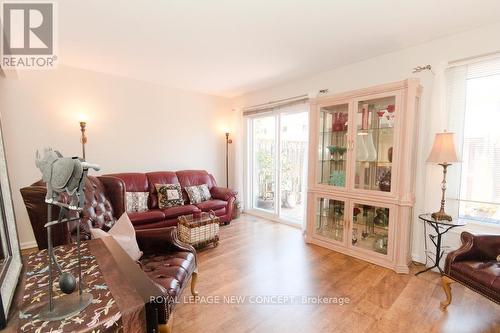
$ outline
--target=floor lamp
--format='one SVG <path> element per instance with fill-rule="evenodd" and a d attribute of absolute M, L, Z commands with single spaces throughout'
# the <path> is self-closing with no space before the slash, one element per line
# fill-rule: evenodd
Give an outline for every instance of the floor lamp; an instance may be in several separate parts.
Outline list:
<path fill-rule="evenodd" d="M 233 143 L 232 142 L 232 139 L 229 138 L 230 133 L 228 132 L 225 133 L 226 147 L 225 155 L 226 159 L 226 186 L 228 189 L 229 185 L 229 175 L 228 170 L 229 166 L 228 159 L 228 154 L 229 144 Z"/>
<path fill-rule="evenodd" d="M 84 121 L 80 121 L 79 124 L 80 124 L 81 138 L 80 140 L 82 145 L 82 156 L 83 160 L 86 160 L 85 144 L 87 143 L 87 138 L 85 134 L 86 128 L 86 122 Z"/>

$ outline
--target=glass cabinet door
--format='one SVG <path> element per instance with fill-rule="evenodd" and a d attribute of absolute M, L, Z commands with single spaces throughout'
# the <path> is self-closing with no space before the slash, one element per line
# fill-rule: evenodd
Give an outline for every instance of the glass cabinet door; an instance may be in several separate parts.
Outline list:
<path fill-rule="evenodd" d="M 357 189 L 388 192 L 391 192 L 392 174 L 392 160 L 395 130 L 394 129 L 395 117 L 398 111 L 396 108 L 396 96 L 385 97 L 361 101 L 358 102 L 355 121 L 356 127 L 356 134 L 354 138 L 356 142 L 354 188 Z"/>
<path fill-rule="evenodd" d="M 318 158 L 319 160 L 317 174 L 317 183 L 327 185 L 338 187 L 346 187 L 347 155 L 349 108 L 349 104 L 343 104 L 321 107 L 319 111 L 319 125 Z"/>
<path fill-rule="evenodd" d="M 340 242 L 344 242 L 345 210 L 345 203 L 346 202 L 327 198 L 318 198 L 316 205 L 316 220 L 314 234 Z"/>
<path fill-rule="evenodd" d="M 352 246 L 379 253 L 387 256 L 388 250 L 389 227 L 390 215 L 390 209 L 385 207 L 380 207 L 355 203 L 353 204 L 352 219 Z"/>

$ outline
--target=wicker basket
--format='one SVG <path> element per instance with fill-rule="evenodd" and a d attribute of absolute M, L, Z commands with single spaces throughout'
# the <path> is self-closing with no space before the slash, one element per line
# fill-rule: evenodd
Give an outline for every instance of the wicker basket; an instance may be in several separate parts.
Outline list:
<path fill-rule="evenodd" d="M 219 236 L 219 227 L 220 221 L 213 211 L 208 212 L 210 213 L 203 212 L 200 217 L 193 217 L 193 215 L 186 215 L 178 217 L 178 231 L 179 239 L 184 242 L 196 246 L 202 246 L 213 242 L 214 246 L 218 246 Z"/>

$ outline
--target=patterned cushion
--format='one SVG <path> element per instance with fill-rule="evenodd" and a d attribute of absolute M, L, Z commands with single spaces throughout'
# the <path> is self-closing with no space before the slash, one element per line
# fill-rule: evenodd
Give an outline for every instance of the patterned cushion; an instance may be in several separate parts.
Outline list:
<path fill-rule="evenodd" d="M 182 195 L 181 188 L 179 184 L 154 184 L 158 194 L 158 204 L 160 209 L 171 207 L 184 205 L 184 201 Z"/>
<path fill-rule="evenodd" d="M 202 199 L 202 201 L 212 200 L 211 194 L 210 192 L 207 184 L 203 184 L 198 186 Z"/>
<path fill-rule="evenodd" d="M 149 192 L 126 192 L 126 211 L 129 212 L 138 212 L 147 211 L 148 209 L 148 202 Z"/>
<path fill-rule="evenodd" d="M 207 185 L 206 184 L 202 184 L 202 185 L 195 186 L 185 187 L 185 189 L 188 195 L 191 204 L 195 204 L 212 199 Z"/>

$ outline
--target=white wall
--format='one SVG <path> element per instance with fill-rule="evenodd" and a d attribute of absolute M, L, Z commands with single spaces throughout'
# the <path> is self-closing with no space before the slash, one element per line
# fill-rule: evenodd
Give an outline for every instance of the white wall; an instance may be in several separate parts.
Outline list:
<path fill-rule="evenodd" d="M 437 166 L 426 165 L 425 160 L 432 144 L 434 133 L 443 130 L 446 126 L 446 118 L 436 112 L 431 112 L 431 100 L 433 88 L 434 76 L 429 71 L 418 74 L 412 74 L 412 70 L 415 66 L 430 64 L 437 68 L 450 61 L 492 52 L 500 51 L 500 23 L 447 37 L 413 47 L 380 56 L 312 76 L 284 83 L 280 85 L 248 94 L 234 100 L 234 108 L 241 108 L 275 100 L 310 93 L 317 93 L 319 89 L 329 89 L 329 93 L 336 93 L 404 79 L 411 77 L 419 77 L 424 88 L 421 107 L 422 111 L 420 122 L 420 141 L 418 145 L 417 188 L 416 192 L 417 200 L 415 207 L 415 216 L 420 213 L 436 211 L 439 207 L 441 169 Z M 412 253 L 415 260 L 421 261 L 425 258 L 423 252 L 423 235 L 422 224 L 415 219 L 413 224 Z M 448 235 L 448 243 L 453 246 L 457 246 L 459 233 Z"/>
<path fill-rule="evenodd" d="M 41 178 L 39 170 L 34 167 L 35 150 L 50 147 L 60 150 L 66 156 L 81 155 L 78 118 L 80 114 L 88 115 L 88 129 L 87 160 L 100 165 L 103 173 L 192 169 L 205 169 L 212 173 L 221 185 L 225 185 L 224 128 L 231 125 L 230 101 L 222 98 L 168 88 L 131 79 L 60 66 L 57 70 L 21 72 L 20 79 L 0 79 L 0 110 L 2 117 L 2 126 L 19 235 L 21 246 L 35 246 L 32 231 L 19 189 Z"/>

